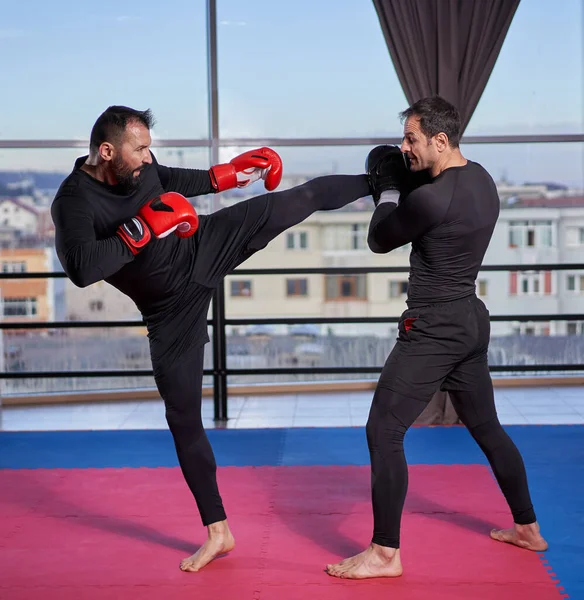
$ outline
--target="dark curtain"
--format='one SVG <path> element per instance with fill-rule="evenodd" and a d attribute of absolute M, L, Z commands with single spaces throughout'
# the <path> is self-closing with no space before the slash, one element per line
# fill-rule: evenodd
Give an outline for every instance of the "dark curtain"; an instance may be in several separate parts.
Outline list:
<path fill-rule="evenodd" d="M 423 97 L 439 95 L 454 104 L 460 112 L 463 132 L 468 124 L 487 83 L 520 0 L 373 0 L 389 52 L 408 101 L 410 105 Z"/>

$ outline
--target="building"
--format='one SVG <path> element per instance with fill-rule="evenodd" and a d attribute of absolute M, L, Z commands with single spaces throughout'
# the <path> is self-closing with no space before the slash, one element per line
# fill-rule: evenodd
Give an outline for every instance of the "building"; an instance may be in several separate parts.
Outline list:
<path fill-rule="evenodd" d="M 38 208 L 33 205 L 32 197 L 30 203 L 25 198 L 21 198 L 0 196 L 0 246 L 7 247 L 12 247 L 22 245 L 21 240 L 30 239 L 36 235 L 40 216 Z"/>
<path fill-rule="evenodd" d="M 53 283 L 53 278 L 46 279 L 38 278 L 36 279 L 9 279 L 1 281 L 0 300 L 1 309 L 0 315 L 4 322 L 30 322 L 55 320 L 55 305 Z M 50 272 L 53 266 L 51 249 L 45 248 L 0 248 L 0 271 L 7 273 Z"/>
<path fill-rule="evenodd" d="M 502 210 L 498 225 L 485 258 L 485 264 L 525 264 L 526 269 L 516 272 L 490 272 L 483 275 L 488 291 L 487 299 L 492 313 L 519 314 L 567 314 L 584 313 L 584 271 L 559 270 L 553 271 L 544 271 L 528 268 L 530 264 L 584 264 L 584 196 L 567 198 L 520 200 L 511 208 Z M 504 333 L 507 326 L 517 333 L 546 335 L 579 334 L 583 332 L 584 320 L 567 322 L 493 323 L 495 332 Z"/>
<path fill-rule="evenodd" d="M 336 267 L 346 269 L 345 273 L 337 275 L 308 274 L 295 276 L 231 275 L 226 280 L 226 306 L 228 317 L 357 317 L 398 316 L 406 307 L 407 273 L 351 273 L 352 267 L 407 267 L 409 263 L 409 245 L 386 255 L 374 255 L 367 249 L 366 238 L 371 212 L 335 212 L 319 212 L 271 242 L 268 247 L 247 260 L 241 269 L 310 268 Z M 483 265 L 526 264 L 522 271 L 481 271 L 477 279 L 477 293 L 487 304 L 491 314 L 584 314 L 584 271 L 544 271 L 529 269 L 530 264 L 584 263 L 584 197 L 516 199 L 512 208 L 503 207 Z M 547 335 L 580 334 L 584 332 L 583 321 L 560 322 L 493 322 L 493 335 L 507 335 L 517 333 Z M 368 332 L 382 336 L 395 332 L 395 325 L 381 326 L 354 325 L 347 323 L 332 328 L 345 334 L 363 335 Z"/>
<path fill-rule="evenodd" d="M 100 321 L 133 320 L 141 321 L 142 318 L 134 302 L 115 288 L 104 281 L 100 281 L 84 288 L 80 288 L 74 285 L 69 279 L 64 279 L 65 320 L 80 321 Z M 121 327 L 119 328 L 108 328 L 103 331 L 109 336 L 122 335 L 145 335 L 145 327 Z M 76 329 L 70 329 L 68 333 L 73 334 Z M 87 331 L 80 330 L 84 336 Z"/>

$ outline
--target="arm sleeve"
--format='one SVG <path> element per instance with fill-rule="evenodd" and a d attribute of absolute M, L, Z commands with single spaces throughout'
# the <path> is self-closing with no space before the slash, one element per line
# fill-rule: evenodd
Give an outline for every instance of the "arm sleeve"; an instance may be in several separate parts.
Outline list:
<path fill-rule="evenodd" d="M 159 178 L 163 188 L 167 192 L 171 191 L 179 193 L 186 197 L 190 197 L 214 193 L 215 191 L 211 183 L 211 179 L 208 170 L 177 168 L 160 165 L 152 154 L 153 161 L 156 166 Z"/>
<path fill-rule="evenodd" d="M 216 286 L 219 280 L 285 230 L 301 222 L 317 210 L 335 210 L 370 194 L 369 187 L 366 176 L 335 175 L 316 178 L 302 185 L 280 192 L 261 195 L 225 208 L 205 217 L 201 230 L 199 251 L 202 255 L 196 266 L 196 280 L 203 285 Z"/>
<path fill-rule="evenodd" d="M 56 251 L 61 264 L 69 279 L 78 287 L 85 287 L 112 275 L 135 258 L 130 250 L 117 235 L 101 240 L 96 239 L 93 223 L 93 215 L 89 206 L 80 198 L 73 196 L 59 196 L 53 203 L 51 207 L 51 213 L 55 228 L 55 237 Z"/>
<path fill-rule="evenodd" d="M 387 253 L 408 243 L 413 242 L 442 220 L 447 208 L 432 194 L 420 188 L 411 193 L 404 201 L 397 204 L 389 202 L 379 204 L 373 213 L 368 232 L 368 247 L 375 253 Z"/>

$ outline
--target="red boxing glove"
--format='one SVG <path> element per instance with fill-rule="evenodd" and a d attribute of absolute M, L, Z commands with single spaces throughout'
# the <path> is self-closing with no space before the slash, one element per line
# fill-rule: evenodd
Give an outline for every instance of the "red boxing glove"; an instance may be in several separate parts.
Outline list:
<path fill-rule="evenodd" d="M 178 193 L 174 192 L 167 192 L 154 199 L 143 206 L 140 210 L 138 214 L 148 225 L 157 238 L 163 238 L 174 232 L 178 236 L 182 238 L 189 237 L 195 233 L 198 227 L 199 221 L 198 216 L 194 208 L 185 197 Z"/>
<path fill-rule="evenodd" d="M 117 233 L 126 244 L 134 255 L 136 255 L 151 241 L 151 234 L 150 230 L 143 220 L 138 217 L 133 217 L 133 218 L 119 226 L 117 230 Z"/>
<path fill-rule="evenodd" d="M 156 238 L 163 238 L 174 232 L 179 237 L 184 238 L 189 237 L 195 233 L 198 227 L 199 220 L 196 211 L 183 195 L 173 192 L 167 192 L 150 201 L 141 208 L 137 216 L 118 227 L 118 234 L 128 246 L 135 256 L 150 242 L 152 233 Z"/>
<path fill-rule="evenodd" d="M 218 192 L 237 187 L 241 189 L 262 178 L 265 182 L 265 187 L 268 191 L 272 191 L 280 184 L 282 177 L 282 161 L 279 155 L 272 149 L 265 147 L 256 150 L 252 150 L 239 155 L 226 164 L 215 165 L 209 171 L 213 188 Z"/>

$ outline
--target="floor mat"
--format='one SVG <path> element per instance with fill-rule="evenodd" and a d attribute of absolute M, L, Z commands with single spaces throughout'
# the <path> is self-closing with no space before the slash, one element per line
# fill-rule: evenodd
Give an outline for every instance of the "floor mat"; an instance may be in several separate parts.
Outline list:
<path fill-rule="evenodd" d="M 0 470 L 0 598 L 23 599 L 172 598 L 220 598 L 242 600 L 341 599 L 358 597 L 362 600 L 393 597 L 404 599 L 557 600 L 563 595 L 539 555 L 490 540 L 488 529 L 510 524 L 509 512 L 489 469 L 482 465 L 411 465 L 408 497 L 402 525 L 402 554 L 405 572 L 401 579 L 353 581 L 333 579 L 323 572 L 324 566 L 364 549 L 371 536 L 369 468 L 358 466 L 221 467 L 217 476 L 237 543 L 235 551 L 196 574 L 180 572 L 178 562 L 204 541 L 204 530 L 198 520 L 194 504 L 178 468 L 64 469 Z"/>

